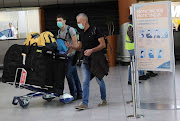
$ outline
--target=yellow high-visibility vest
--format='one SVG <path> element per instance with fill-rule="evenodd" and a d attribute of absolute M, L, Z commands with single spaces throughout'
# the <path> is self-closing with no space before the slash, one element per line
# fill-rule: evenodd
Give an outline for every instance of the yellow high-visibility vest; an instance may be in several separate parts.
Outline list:
<path fill-rule="evenodd" d="M 131 42 L 129 37 L 127 33 L 126 34 L 126 38 L 125 49 L 129 50 L 133 50 L 134 48 L 134 42 Z M 129 23 L 128 26 L 129 29 L 129 26 L 132 26 L 133 28 L 133 25 Z M 128 29 L 126 30 L 128 31 Z"/>

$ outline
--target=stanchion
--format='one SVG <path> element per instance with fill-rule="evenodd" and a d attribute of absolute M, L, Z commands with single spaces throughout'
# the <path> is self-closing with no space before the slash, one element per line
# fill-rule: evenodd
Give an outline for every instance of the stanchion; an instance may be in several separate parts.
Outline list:
<path fill-rule="evenodd" d="M 132 104 L 133 100 L 132 102 L 133 98 L 131 101 L 127 101 L 126 104 Z M 129 72 L 130 66 L 129 64 L 128 68 L 128 72 Z M 128 74 L 128 76 L 129 76 L 129 75 Z M 132 91 L 131 90 L 131 92 L 132 92 Z M 131 95 L 132 95 L 132 94 L 131 93 Z"/>
<path fill-rule="evenodd" d="M 135 66 L 134 61 L 134 57 L 133 55 L 130 63 L 131 65 L 131 73 L 132 87 L 132 97 L 133 101 L 132 99 L 133 103 L 133 115 L 126 116 L 129 118 L 131 118 L 135 119 L 145 117 L 142 115 L 138 115 L 137 112 L 136 97 L 136 92 L 135 77 Z"/>

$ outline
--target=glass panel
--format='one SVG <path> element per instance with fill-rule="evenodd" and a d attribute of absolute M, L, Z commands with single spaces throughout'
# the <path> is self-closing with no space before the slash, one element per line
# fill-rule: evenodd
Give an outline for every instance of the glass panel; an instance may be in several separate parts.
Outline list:
<path fill-rule="evenodd" d="M 26 38 L 29 33 L 32 32 L 40 32 L 39 12 L 39 8 L 35 7 L 37 8 L 23 9 L 18 9 L 18 7 L 15 11 L 14 9 L 6 11 L 0 11 L 0 19 L 1 17 L 0 24 L 1 28 L 0 29 L 0 39 L 17 39 Z"/>

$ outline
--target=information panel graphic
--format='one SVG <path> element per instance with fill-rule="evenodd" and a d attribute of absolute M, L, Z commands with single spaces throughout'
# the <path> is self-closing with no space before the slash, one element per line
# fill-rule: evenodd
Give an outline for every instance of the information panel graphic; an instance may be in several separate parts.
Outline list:
<path fill-rule="evenodd" d="M 146 70 L 165 71 L 171 71 L 171 62 L 173 59 L 173 55 L 172 57 L 173 52 L 172 49 L 173 45 L 172 36 L 172 25 L 170 7 L 170 2 L 156 2 L 156 4 L 152 3 L 146 4 L 134 4 L 133 7 L 134 12 L 133 14 L 134 24 L 135 44 L 136 56 L 137 66 L 138 70 Z"/>

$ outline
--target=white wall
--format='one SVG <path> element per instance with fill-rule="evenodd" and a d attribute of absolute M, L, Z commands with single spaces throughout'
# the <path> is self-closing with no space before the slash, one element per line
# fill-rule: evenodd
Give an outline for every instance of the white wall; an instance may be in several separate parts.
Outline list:
<path fill-rule="evenodd" d="M 27 13 L 27 26 L 28 26 L 27 30 L 27 34 L 31 32 L 39 32 L 40 34 L 40 23 L 39 10 L 28 10 Z"/>
<path fill-rule="evenodd" d="M 26 17 L 26 11 L 19 11 L 18 14 L 18 32 L 19 38 L 26 38 L 26 31 L 25 31 L 27 27 L 26 24 L 26 20 L 27 22 Z"/>
<path fill-rule="evenodd" d="M 172 17 L 175 18 L 180 18 L 180 2 L 172 2 L 171 10 L 172 12 Z"/>

